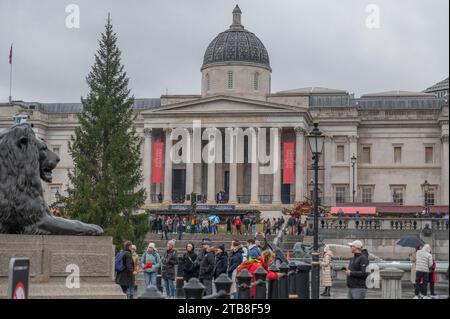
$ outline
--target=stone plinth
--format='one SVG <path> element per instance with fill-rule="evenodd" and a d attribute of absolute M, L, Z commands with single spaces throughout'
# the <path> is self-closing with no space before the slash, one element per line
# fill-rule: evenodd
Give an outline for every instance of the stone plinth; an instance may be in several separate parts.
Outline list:
<path fill-rule="evenodd" d="M 382 294 L 382 299 L 402 299 L 402 289 L 401 280 L 405 271 L 395 268 L 387 268 L 380 271 L 381 282 Z"/>
<path fill-rule="evenodd" d="M 30 261 L 30 298 L 122 298 L 123 294 L 119 286 L 114 283 L 114 247 L 112 243 L 112 237 L 106 236 L 54 236 L 32 235 L 10 235 L 0 234 L 0 298 L 6 298 L 9 260 L 13 257 L 28 257 Z M 67 288 L 66 281 L 69 276 L 73 277 L 79 269 L 79 288 Z"/>

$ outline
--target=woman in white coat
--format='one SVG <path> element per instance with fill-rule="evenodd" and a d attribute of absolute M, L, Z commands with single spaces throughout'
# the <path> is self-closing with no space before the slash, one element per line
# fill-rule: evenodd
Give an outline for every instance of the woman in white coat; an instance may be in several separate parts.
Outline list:
<path fill-rule="evenodd" d="M 331 267 L 331 262 L 333 258 L 333 254 L 329 246 L 327 244 L 324 248 L 324 255 L 322 260 L 320 263 L 321 270 L 320 279 L 320 286 L 325 287 L 325 288 L 324 292 L 320 295 L 325 296 L 330 296 L 331 286 L 332 286 Z"/>

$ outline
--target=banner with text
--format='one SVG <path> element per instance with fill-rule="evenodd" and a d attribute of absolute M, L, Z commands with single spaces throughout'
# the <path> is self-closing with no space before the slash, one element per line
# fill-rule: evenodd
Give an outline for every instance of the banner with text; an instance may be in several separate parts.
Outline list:
<path fill-rule="evenodd" d="M 283 184 L 293 184 L 294 182 L 294 159 L 295 155 L 294 144 L 293 142 L 286 142 L 284 143 L 283 144 Z"/>
<path fill-rule="evenodd" d="M 152 183 L 162 183 L 163 181 L 163 172 L 164 150 L 164 143 L 162 142 L 154 142 L 153 147 L 152 169 Z"/>

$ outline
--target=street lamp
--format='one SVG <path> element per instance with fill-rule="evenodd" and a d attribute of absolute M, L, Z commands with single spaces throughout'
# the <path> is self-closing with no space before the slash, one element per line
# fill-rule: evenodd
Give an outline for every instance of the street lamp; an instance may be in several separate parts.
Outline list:
<path fill-rule="evenodd" d="M 60 199 L 60 194 L 58 190 L 57 189 L 55 193 L 54 197 L 55 195 L 55 200 L 58 202 Z"/>
<path fill-rule="evenodd" d="M 425 181 L 422 186 L 423 186 L 424 194 L 425 206 L 425 210 L 428 215 L 428 207 L 429 203 L 428 200 L 428 196 L 430 188 L 430 185 L 428 181 L 426 179 Z"/>
<path fill-rule="evenodd" d="M 353 173 L 353 179 L 352 196 L 352 201 L 354 204 L 355 200 L 355 196 L 356 192 L 355 185 L 355 165 L 357 161 L 355 154 L 353 154 L 352 158 L 351 156 L 351 161 Z"/>
<path fill-rule="evenodd" d="M 319 159 L 324 143 L 325 137 L 318 127 L 318 123 L 314 123 L 314 127 L 312 131 L 307 135 L 308 141 L 313 157 L 314 181 L 314 238 L 313 242 L 312 265 L 312 281 L 311 288 L 312 294 L 312 299 L 319 299 L 320 279 L 320 263 L 319 258 L 318 235 L 318 208 L 319 204 L 318 197 L 318 181 Z"/>

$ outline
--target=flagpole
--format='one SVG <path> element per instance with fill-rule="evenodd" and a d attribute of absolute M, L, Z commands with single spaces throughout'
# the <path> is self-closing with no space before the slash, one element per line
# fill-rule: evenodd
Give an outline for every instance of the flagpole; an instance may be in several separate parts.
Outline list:
<path fill-rule="evenodd" d="M 12 50 L 13 44 L 11 44 L 10 61 L 10 82 L 9 99 L 9 103 L 12 104 L 12 73 L 13 60 L 12 57 Z"/>

